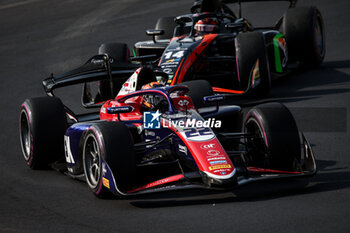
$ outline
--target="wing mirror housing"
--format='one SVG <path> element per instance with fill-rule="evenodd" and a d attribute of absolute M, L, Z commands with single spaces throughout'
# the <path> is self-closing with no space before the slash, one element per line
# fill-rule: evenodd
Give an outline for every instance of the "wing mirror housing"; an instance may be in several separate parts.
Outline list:
<path fill-rule="evenodd" d="M 110 114 L 114 114 L 127 113 L 132 112 L 134 108 L 131 106 L 120 106 L 116 107 L 111 107 L 107 108 L 107 113 Z"/>
<path fill-rule="evenodd" d="M 156 40 L 155 37 L 160 35 L 164 35 L 164 30 L 156 29 L 149 29 L 147 30 L 146 31 L 146 35 L 154 37 L 153 38 L 153 42 L 156 43 L 158 42 Z"/>
<path fill-rule="evenodd" d="M 211 96 L 207 96 L 203 97 L 204 104 L 205 102 L 206 104 L 216 102 L 216 103 L 221 102 L 225 100 L 225 96 L 223 95 L 213 95 Z"/>
<path fill-rule="evenodd" d="M 153 36 L 162 35 L 164 34 L 164 30 L 156 29 L 148 29 L 147 31 L 146 29 L 146 34 L 149 36 Z"/>

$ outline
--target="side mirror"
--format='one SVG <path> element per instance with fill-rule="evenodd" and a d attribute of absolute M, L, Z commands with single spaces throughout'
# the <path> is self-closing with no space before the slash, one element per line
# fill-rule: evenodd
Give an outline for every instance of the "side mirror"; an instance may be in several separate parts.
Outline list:
<path fill-rule="evenodd" d="M 225 96 L 223 95 L 214 95 L 210 96 L 207 96 L 203 97 L 204 104 L 205 102 L 206 104 L 209 103 L 217 102 L 217 103 L 225 100 Z"/>
<path fill-rule="evenodd" d="M 150 30 L 146 30 L 146 35 L 151 36 L 153 36 L 153 42 L 156 43 L 157 43 L 156 38 L 155 40 L 155 36 L 163 35 L 164 34 L 164 30 L 154 29 L 148 29 Z"/>
<path fill-rule="evenodd" d="M 118 107 L 111 107 L 107 108 L 107 113 L 110 114 L 128 113 L 133 111 L 134 108 L 131 106 L 120 106 Z"/>
<path fill-rule="evenodd" d="M 207 115 L 209 113 L 214 113 L 219 111 L 219 102 L 223 101 L 224 99 L 225 101 L 225 96 L 223 95 L 214 95 L 210 96 L 207 96 L 203 97 L 203 100 L 205 104 L 214 103 L 215 103 L 216 106 L 215 107 L 212 111 L 208 112 L 207 111 Z M 210 106 L 212 106 L 211 104 Z"/>
<path fill-rule="evenodd" d="M 146 31 L 146 35 L 151 36 L 155 36 L 162 35 L 164 34 L 164 30 L 154 29 L 149 29 L 147 30 Z"/>

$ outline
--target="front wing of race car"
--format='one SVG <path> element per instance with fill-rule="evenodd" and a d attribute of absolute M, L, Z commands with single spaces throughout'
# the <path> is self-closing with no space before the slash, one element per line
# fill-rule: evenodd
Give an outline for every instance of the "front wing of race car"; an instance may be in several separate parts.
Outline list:
<path fill-rule="evenodd" d="M 102 185 L 109 189 L 113 193 L 118 196 L 126 196 L 124 197 L 151 193 L 187 189 L 203 189 L 224 190 L 228 190 L 236 188 L 240 186 L 255 182 L 268 180 L 307 177 L 315 175 L 317 171 L 317 167 L 314 155 L 311 147 L 304 135 L 302 135 L 303 145 L 303 157 L 301 163 L 300 170 L 296 171 L 284 171 L 254 167 L 247 167 L 243 165 L 241 156 L 232 157 L 232 161 L 237 169 L 235 174 L 236 178 L 236 184 L 232 186 L 227 186 L 221 187 L 208 185 L 207 183 L 203 182 L 203 173 L 197 172 L 187 172 L 166 177 L 124 192 L 118 189 L 113 174 L 105 161 L 102 161 L 103 167 L 103 181 L 100 188 L 102 188 Z"/>

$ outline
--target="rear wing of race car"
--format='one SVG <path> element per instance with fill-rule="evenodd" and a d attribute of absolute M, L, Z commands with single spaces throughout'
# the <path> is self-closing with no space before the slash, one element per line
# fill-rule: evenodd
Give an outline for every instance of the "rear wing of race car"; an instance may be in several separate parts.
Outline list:
<path fill-rule="evenodd" d="M 101 55 L 97 55 L 91 58 L 82 66 L 78 68 L 58 76 L 53 76 L 53 74 L 42 82 L 44 90 L 49 96 L 54 96 L 53 90 L 57 88 L 82 83 L 93 81 L 106 80 L 111 80 L 116 79 L 130 75 L 140 66 L 129 63 L 118 63 L 114 64 L 113 58 L 111 58 L 106 54 Z"/>
<path fill-rule="evenodd" d="M 289 2 L 289 8 L 293 8 L 296 6 L 297 0 L 220 0 L 215 0 L 209 1 L 201 0 L 196 0 L 191 8 L 191 12 L 193 13 L 206 12 L 217 12 L 223 10 L 223 12 L 237 18 L 242 18 L 242 10 L 241 3 L 244 2 L 261 2 L 274 1 L 279 2 L 283 1 L 285 2 Z M 239 5 L 238 12 L 238 17 L 234 14 L 234 12 L 225 4 L 230 4 L 232 3 L 236 3 Z M 282 16 L 277 22 L 274 27 L 277 28 L 281 25 L 282 21 Z M 199 10 L 201 9 L 202 11 Z"/>
<path fill-rule="evenodd" d="M 101 55 L 97 55 L 89 59 L 83 66 L 58 76 L 51 75 L 51 76 L 43 80 L 42 84 L 45 92 L 49 96 L 55 96 L 54 90 L 58 88 L 75 85 L 76 84 L 84 84 L 82 94 L 81 102 L 83 107 L 88 108 L 99 108 L 104 103 L 89 103 L 88 99 L 89 93 L 89 82 L 100 81 L 104 81 L 105 83 L 109 83 L 110 90 L 106 90 L 111 97 L 111 98 L 115 97 L 117 88 L 114 88 L 114 82 L 121 83 L 131 76 L 139 66 L 138 64 L 124 63 L 115 63 L 113 59 L 106 54 Z M 94 113 L 88 114 L 77 114 L 75 113 L 65 105 L 64 106 L 65 110 L 69 118 L 77 122 L 79 121 L 90 120 L 94 118 Z"/>
<path fill-rule="evenodd" d="M 222 3 L 228 4 L 231 3 L 237 3 L 239 4 L 243 2 L 261 2 L 266 1 L 264 2 L 269 1 L 286 1 L 290 2 L 290 6 L 291 8 L 296 6 L 297 0 L 222 0 Z"/>
<path fill-rule="evenodd" d="M 244 2 L 259 2 L 276 1 L 286 1 L 290 2 L 289 8 L 294 8 L 296 6 L 297 0 L 222 0 L 223 3 L 238 3 L 239 5 L 239 9 L 238 18 L 241 18 L 242 16 L 241 3 Z"/>
<path fill-rule="evenodd" d="M 87 61 L 83 66 L 58 76 L 53 76 L 53 74 L 48 78 L 44 79 L 42 83 L 44 90 L 48 96 L 55 96 L 54 90 L 58 88 L 79 84 L 84 84 L 82 93 L 81 102 L 82 106 L 86 108 L 100 108 L 105 101 L 111 99 L 115 98 L 123 83 L 139 68 L 150 62 L 155 60 L 155 55 L 150 55 L 130 58 L 131 61 L 136 61 L 139 63 L 123 63 L 115 62 L 113 58 L 108 56 L 108 54 L 95 55 Z M 91 96 L 89 82 L 93 82 L 95 81 L 99 81 L 99 89 L 103 83 L 103 85 L 106 89 L 102 90 L 108 95 L 98 99 Z M 65 105 L 65 109 L 68 115 L 76 121 L 87 119 L 82 115 L 77 115 Z M 154 74 L 165 79 L 167 78 L 167 74 L 161 71 L 156 70 Z"/>
<path fill-rule="evenodd" d="M 154 61 L 157 57 L 154 55 L 149 55 L 137 57 L 131 57 L 130 60 L 140 62 L 138 63 L 119 63 L 114 61 L 114 58 L 108 56 L 108 54 L 102 54 L 94 56 L 87 61 L 84 65 L 78 68 L 58 76 L 54 77 L 52 73 L 50 77 L 43 80 L 42 84 L 45 92 L 50 96 L 54 96 L 53 90 L 60 87 L 68 86 L 76 84 L 94 81 L 109 80 L 111 83 L 111 95 L 114 96 L 118 93 L 114 93 L 112 81 L 118 79 L 128 77 L 134 73 L 141 66 L 146 64 L 150 61 Z M 162 76 L 166 75 L 162 72 L 158 72 L 154 72 L 158 75 Z"/>
<path fill-rule="evenodd" d="M 227 13 L 232 14 L 232 11 L 224 4 L 237 3 L 239 4 L 239 19 L 241 16 L 241 3 L 244 2 L 252 2 L 281 1 L 286 1 L 290 2 L 289 8 L 292 8 L 296 6 L 297 0 L 220 0 L 214 0 L 210 1 L 200 0 L 196 0 L 191 8 L 191 12 L 193 13 L 197 12 L 198 14 L 198 9 L 202 8 L 202 12 L 206 12 L 210 11 L 211 12 L 220 11 L 220 9 L 222 9 Z M 203 8 L 204 6 L 205 10 Z"/>

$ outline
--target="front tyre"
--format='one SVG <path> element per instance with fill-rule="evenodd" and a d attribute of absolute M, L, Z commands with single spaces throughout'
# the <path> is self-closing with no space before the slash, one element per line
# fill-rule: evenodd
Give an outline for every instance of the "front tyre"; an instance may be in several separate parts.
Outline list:
<path fill-rule="evenodd" d="M 97 197 L 102 198 L 108 196 L 110 193 L 109 189 L 103 184 L 104 174 L 103 160 L 106 163 L 112 172 L 118 190 L 124 192 L 128 190 L 132 187 L 136 169 L 135 154 L 133 146 L 133 141 L 130 133 L 127 127 L 123 123 L 117 122 L 99 122 L 94 124 L 86 131 L 84 133 L 81 140 L 83 162 L 85 175 L 87 183 L 90 189 Z"/>
<path fill-rule="evenodd" d="M 174 30 L 176 26 L 176 24 L 174 20 L 174 17 L 162 17 L 158 19 L 156 24 L 155 29 L 162 30 L 164 30 L 164 33 L 165 34 L 156 36 L 155 40 L 170 39 L 173 37 Z"/>
<path fill-rule="evenodd" d="M 194 80 L 192 81 L 188 81 L 178 84 L 179 85 L 183 85 L 188 87 L 189 89 L 189 93 L 188 91 L 187 95 L 190 96 L 194 104 L 194 105 L 197 109 L 200 108 L 205 107 L 210 105 L 204 103 L 203 97 L 207 96 L 211 96 L 214 95 L 213 89 L 212 88 L 209 82 L 205 80 Z"/>
<path fill-rule="evenodd" d="M 247 149 L 252 151 L 252 152 L 248 159 L 249 160 L 248 164 L 251 166 L 281 170 L 287 170 L 294 171 L 300 169 L 301 151 L 299 134 L 296 123 L 291 113 L 283 104 L 277 103 L 267 103 L 252 108 L 246 115 L 244 120 L 243 131 L 253 137 L 246 140 Z"/>
<path fill-rule="evenodd" d="M 23 155 L 28 166 L 33 169 L 39 169 L 46 168 L 48 164 L 52 163 L 64 157 L 64 134 L 67 127 L 66 117 L 63 105 L 60 99 L 53 97 L 39 97 L 25 100 L 20 109 L 19 126 L 20 141 Z"/>
<path fill-rule="evenodd" d="M 237 74 L 239 85 L 242 90 L 246 90 L 249 84 L 252 84 L 252 82 L 260 82 L 256 87 L 252 89 L 252 94 L 260 97 L 264 97 L 268 95 L 270 91 L 271 87 L 271 79 L 269 70 L 264 38 L 262 32 L 248 32 L 239 34 L 236 39 L 236 57 L 238 66 L 238 70 Z"/>
<path fill-rule="evenodd" d="M 115 42 L 117 43 L 107 43 L 101 44 L 98 50 L 98 54 L 107 54 L 114 59 L 115 59 L 116 62 L 121 63 L 129 63 L 130 61 L 130 54 L 129 49 L 127 44 L 123 43 L 119 43 Z"/>

